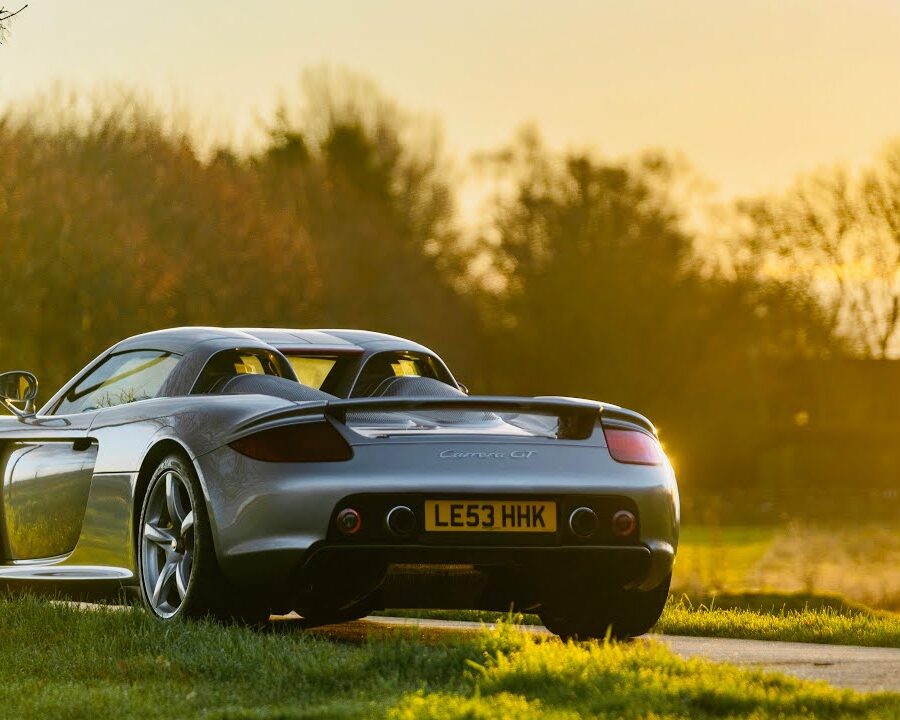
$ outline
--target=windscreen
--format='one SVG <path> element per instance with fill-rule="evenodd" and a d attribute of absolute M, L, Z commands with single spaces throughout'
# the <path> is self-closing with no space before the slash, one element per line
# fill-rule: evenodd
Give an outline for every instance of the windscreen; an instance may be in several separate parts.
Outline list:
<path fill-rule="evenodd" d="M 288 355 L 288 360 L 299 380 L 303 384 L 315 389 L 321 388 L 337 363 L 338 357 L 312 356 Z"/>

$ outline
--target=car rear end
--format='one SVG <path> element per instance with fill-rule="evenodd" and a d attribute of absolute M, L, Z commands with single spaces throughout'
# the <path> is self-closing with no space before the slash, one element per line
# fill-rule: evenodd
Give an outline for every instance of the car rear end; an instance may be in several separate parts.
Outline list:
<path fill-rule="evenodd" d="M 615 407 L 562 398 L 438 398 L 413 400 L 392 398 L 312 404 L 254 420 L 239 428 L 220 447 L 196 459 L 207 494 L 221 570 L 237 585 L 270 594 L 280 607 L 313 614 L 384 607 L 435 608 L 527 609 L 547 605 L 590 584 L 615 589 L 652 589 L 670 574 L 678 539 L 678 497 L 674 475 L 649 423 L 639 415 Z"/>

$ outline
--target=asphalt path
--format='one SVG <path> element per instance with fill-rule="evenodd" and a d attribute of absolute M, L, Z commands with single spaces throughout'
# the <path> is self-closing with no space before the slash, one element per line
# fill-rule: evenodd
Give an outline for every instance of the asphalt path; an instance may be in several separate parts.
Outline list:
<path fill-rule="evenodd" d="M 715 661 L 779 672 L 807 680 L 821 680 L 838 687 L 851 688 L 863 692 L 886 691 L 900 692 L 900 649 L 802 643 L 659 635 L 648 635 L 636 641 L 659 641 L 683 658 L 702 657 Z M 314 631 L 330 636 L 352 640 L 404 631 L 418 631 L 424 636 L 476 631 L 483 627 L 482 623 L 382 617 L 373 616 L 356 622 L 318 628 Z M 550 635 L 544 627 L 523 626 L 526 631 L 542 635 Z"/>

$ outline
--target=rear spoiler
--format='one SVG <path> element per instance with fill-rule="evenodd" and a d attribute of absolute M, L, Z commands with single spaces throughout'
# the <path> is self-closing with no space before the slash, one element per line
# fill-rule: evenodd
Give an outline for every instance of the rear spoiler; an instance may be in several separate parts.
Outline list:
<path fill-rule="evenodd" d="M 243 435 L 249 431 L 257 431 L 261 426 L 280 425 L 295 419 L 325 416 L 346 425 L 348 413 L 364 413 L 448 410 L 549 415 L 559 417 L 561 424 L 560 436 L 570 439 L 585 439 L 590 437 L 600 416 L 635 424 L 654 434 L 656 429 L 643 415 L 615 406 L 578 398 L 557 397 L 472 396 L 455 397 L 371 397 L 302 402 L 291 408 L 267 413 L 248 420 L 235 429 L 235 434 Z"/>

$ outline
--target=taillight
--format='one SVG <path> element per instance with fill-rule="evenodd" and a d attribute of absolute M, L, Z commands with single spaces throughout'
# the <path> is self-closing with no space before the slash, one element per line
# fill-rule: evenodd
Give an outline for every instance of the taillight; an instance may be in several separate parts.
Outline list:
<path fill-rule="evenodd" d="M 662 451 L 656 439 L 641 431 L 615 428 L 604 428 L 605 435 L 609 452 L 613 459 L 622 463 L 653 465 L 662 464 L 663 459 Z"/>
<path fill-rule="evenodd" d="M 241 438 L 230 443 L 230 447 L 240 453 L 253 459 L 268 462 L 280 462 L 289 463 L 343 461 L 351 459 L 353 455 L 352 448 L 336 429 L 328 422 L 295 424 L 266 430 Z"/>

